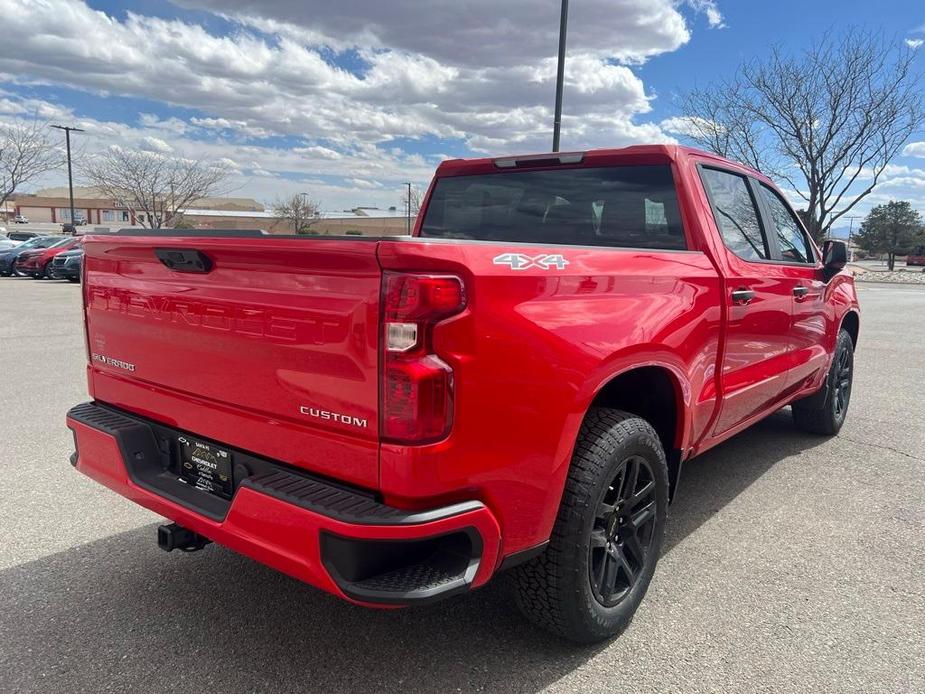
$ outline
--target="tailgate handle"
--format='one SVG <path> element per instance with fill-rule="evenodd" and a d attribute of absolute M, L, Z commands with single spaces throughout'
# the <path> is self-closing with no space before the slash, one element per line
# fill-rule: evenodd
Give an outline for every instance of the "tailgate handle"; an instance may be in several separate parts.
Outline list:
<path fill-rule="evenodd" d="M 202 251 L 196 250 L 161 248 L 155 248 L 155 254 L 158 258 L 168 269 L 179 272 L 204 273 L 210 272 L 213 266 L 212 260 Z"/>

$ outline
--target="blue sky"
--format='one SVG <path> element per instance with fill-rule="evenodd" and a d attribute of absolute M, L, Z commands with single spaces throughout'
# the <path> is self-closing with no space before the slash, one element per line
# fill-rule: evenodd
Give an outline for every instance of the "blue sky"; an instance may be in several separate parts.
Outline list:
<path fill-rule="evenodd" d="M 281 194 L 307 191 L 327 209 L 397 204 L 405 180 L 424 186 L 441 158 L 549 149 L 558 3 L 532 0 L 431 0 L 425 13 L 415 0 L 372 1 L 272 0 L 6 0 L 3 11 L 7 35 L 18 38 L 0 43 L 0 119 L 42 118 L 84 126 L 82 157 L 114 145 L 203 159 L 223 160 L 232 172 L 228 192 L 269 202 Z M 665 120 L 679 115 L 674 97 L 682 91 L 728 75 L 740 61 L 763 57 L 774 43 L 795 51 L 812 44 L 828 28 L 880 28 L 899 43 L 925 41 L 925 4 L 918 2 L 738 2 L 718 0 L 584 0 L 573 2 L 562 143 L 565 150 L 677 139 Z M 904 196 L 925 210 L 925 133 L 917 134 L 869 202 Z M 925 44 L 916 64 L 925 73 Z"/>

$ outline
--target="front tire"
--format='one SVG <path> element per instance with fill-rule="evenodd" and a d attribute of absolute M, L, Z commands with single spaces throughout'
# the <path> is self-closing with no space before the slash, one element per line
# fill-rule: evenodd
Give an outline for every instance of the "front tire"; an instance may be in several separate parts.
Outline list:
<path fill-rule="evenodd" d="M 668 472 L 663 446 L 651 425 L 637 416 L 612 409 L 594 408 L 588 413 L 577 442 L 555 525 L 545 553 L 514 569 L 515 599 L 525 616 L 538 625 L 568 639 L 583 643 L 592 643 L 616 636 L 628 626 L 651 581 L 663 542 L 668 501 Z"/>
<path fill-rule="evenodd" d="M 813 396 L 794 402 L 791 408 L 795 425 L 801 430 L 819 435 L 832 436 L 838 433 L 845 420 L 850 399 L 853 381 L 854 347 L 853 340 L 848 332 L 842 328 L 838 334 L 835 351 L 827 378 L 826 394 L 820 405 L 818 396 Z"/>

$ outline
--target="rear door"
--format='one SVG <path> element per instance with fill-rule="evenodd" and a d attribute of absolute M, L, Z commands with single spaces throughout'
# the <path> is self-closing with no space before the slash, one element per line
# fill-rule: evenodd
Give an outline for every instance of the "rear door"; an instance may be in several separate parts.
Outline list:
<path fill-rule="evenodd" d="M 721 435 L 767 409 L 780 399 L 786 386 L 790 364 L 790 344 L 788 335 L 791 321 L 792 281 L 786 268 L 773 262 L 771 248 L 761 214 L 754 182 L 748 177 L 732 171 L 710 166 L 700 166 L 701 176 L 710 201 L 717 229 L 724 245 L 724 263 L 726 270 L 728 316 L 722 366 L 722 406 L 714 428 L 714 435 Z"/>
<path fill-rule="evenodd" d="M 89 237 L 85 243 L 86 299 L 91 391 L 97 400 L 141 414 L 214 441 L 370 487 L 378 485 L 378 322 L 380 273 L 374 240 L 261 237 L 249 238 L 125 236 Z"/>

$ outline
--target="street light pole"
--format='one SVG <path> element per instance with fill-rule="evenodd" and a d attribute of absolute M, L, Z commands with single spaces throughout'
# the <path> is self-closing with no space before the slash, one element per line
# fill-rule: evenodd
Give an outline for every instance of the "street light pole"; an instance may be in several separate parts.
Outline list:
<path fill-rule="evenodd" d="M 561 6 L 557 72 L 554 126 L 552 152 L 559 152 L 562 109 L 563 89 L 568 15 L 568 0 L 562 0 Z"/>
<path fill-rule="evenodd" d="M 69 196 L 70 210 L 70 222 L 73 226 L 75 222 L 74 200 L 71 151 L 70 142 L 70 132 L 84 132 L 84 130 L 76 127 L 63 126 L 57 125 L 50 126 L 55 129 L 64 130 L 66 137 L 67 165 L 68 169 Z"/>

